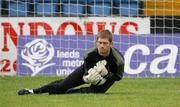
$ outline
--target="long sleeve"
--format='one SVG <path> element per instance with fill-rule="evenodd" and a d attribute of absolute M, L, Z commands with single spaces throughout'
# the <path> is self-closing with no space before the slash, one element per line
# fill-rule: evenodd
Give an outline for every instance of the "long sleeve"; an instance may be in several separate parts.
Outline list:
<path fill-rule="evenodd" d="M 108 70 L 109 68 L 109 72 L 107 76 L 106 77 L 107 79 L 111 79 L 117 81 L 121 80 L 123 76 L 124 70 L 124 57 L 123 56 L 117 49 L 113 48 L 112 51 L 112 53 L 111 53 L 109 61 L 107 62 L 109 62 L 108 66 L 109 64 Z"/>

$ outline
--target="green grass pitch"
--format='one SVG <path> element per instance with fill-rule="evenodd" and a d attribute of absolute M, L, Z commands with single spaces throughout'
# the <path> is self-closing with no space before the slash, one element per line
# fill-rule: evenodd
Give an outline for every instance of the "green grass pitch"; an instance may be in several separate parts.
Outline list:
<path fill-rule="evenodd" d="M 0 78 L 0 107 L 180 107 L 180 78 L 124 78 L 120 82 L 116 82 L 105 94 L 78 94 L 50 95 L 46 94 L 34 95 L 29 95 L 21 96 L 17 95 L 17 90 L 18 90 L 25 87 L 30 88 L 38 87 L 42 85 L 52 81 L 61 78 L 59 77 L 3 77 L 5 78 Z"/>

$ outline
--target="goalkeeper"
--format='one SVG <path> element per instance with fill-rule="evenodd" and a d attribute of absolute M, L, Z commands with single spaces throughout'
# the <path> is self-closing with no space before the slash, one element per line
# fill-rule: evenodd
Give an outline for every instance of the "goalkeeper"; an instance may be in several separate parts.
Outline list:
<path fill-rule="evenodd" d="M 38 88 L 30 89 L 25 88 L 18 91 L 18 95 L 36 94 L 46 93 L 53 94 L 83 93 L 104 93 L 113 85 L 115 81 L 118 81 L 122 79 L 124 70 L 124 59 L 121 53 L 116 49 L 111 46 L 113 46 L 112 37 L 112 33 L 108 30 L 103 30 L 97 34 L 96 41 L 96 47 L 94 47 L 88 50 L 85 54 L 84 59 L 84 63 L 68 76 L 64 79 L 54 81 L 43 86 Z M 83 84 L 91 84 L 87 87 L 83 87 L 77 88 L 75 87 L 79 86 Z"/>

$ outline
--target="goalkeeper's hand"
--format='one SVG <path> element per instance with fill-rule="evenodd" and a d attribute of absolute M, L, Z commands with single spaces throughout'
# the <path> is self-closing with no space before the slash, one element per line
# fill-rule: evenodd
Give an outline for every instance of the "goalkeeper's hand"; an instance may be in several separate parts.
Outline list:
<path fill-rule="evenodd" d="M 92 68 L 88 70 L 88 75 L 83 76 L 83 80 L 87 83 L 96 84 L 97 83 L 102 79 L 103 79 L 99 73 L 97 72 L 96 71 L 94 68 Z"/>
<path fill-rule="evenodd" d="M 97 62 L 95 67 L 94 65 L 94 70 L 95 68 L 97 72 L 103 77 L 107 75 L 108 73 L 108 71 L 105 66 L 107 64 L 106 60 L 104 60 Z"/>
<path fill-rule="evenodd" d="M 103 78 L 97 83 L 92 85 L 102 85 L 107 81 L 105 80 L 107 79 Z"/>
<path fill-rule="evenodd" d="M 94 85 L 101 85 L 105 83 L 106 81 L 106 79 L 102 77 L 101 76 L 94 68 L 91 68 L 90 70 L 89 68 L 88 75 L 83 76 L 83 80 L 87 83 L 90 83 Z"/>

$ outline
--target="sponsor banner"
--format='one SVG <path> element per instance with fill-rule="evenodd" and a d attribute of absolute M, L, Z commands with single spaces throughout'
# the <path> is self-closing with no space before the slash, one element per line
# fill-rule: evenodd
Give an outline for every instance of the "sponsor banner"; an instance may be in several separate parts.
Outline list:
<path fill-rule="evenodd" d="M 27 35 L 35 37 L 38 35 L 44 35 L 48 36 L 53 35 L 94 35 L 98 32 L 103 29 L 108 29 L 113 32 L 113 33 L 118 35 L 121 34 L 149 34 L 150 32 L 150 19 L 149 17 L 145 18 L 138 18 L 116 17 L 86 17 L 82 18 L 76 17 L 17 17 L 3 17 L 1 18 L 0 19 L 0 25 L 1 23 L 0 30 L 0 75 L 15 75 L 16 73 L 17 48 L 17 40 L 20 34 L 21 35 Z"/>
<path fill-rule="evenodd" d="M 17 74 L 20 75 L 36 76 L 37 75 L 67 75 L 74 71 L 74 70 L 83 63 L 83 57 L 85 50 L 95 46 L 95 36 L 86 36 L 85 35 L 81 36 L 39 36 L 35 38 L 30 36 L 21 36 L 19 37 L 17 70 Z M 124 75 L 128 77 L 176 77 L 180 76 L 180 52 L 179 54 L 180 47 L 179 42 L 180 44 L 180 39 L 178 35 L 139 35 L 127 36 L 123 35 L 119 36 L 120 35 L 114 35 L 114 46 L 124 55 L 125 61 L 125 71 Z"/>
<path fill-rule="evenodd" d="M 114 34 L 118 34 L 116 35 L 123 34 L 149 34 L 150 32 L 150 19 L 149 17 L 143 18 L 123 17 L 86 17 L 82 18 L 76 17 L 51 17 L 47 18 L 43 17 L 19 17 L 17 18 L 0 18 L 0 21 L 1 25 L 0 30 L 3 31 L 2 34 L 0 35 L 3 35 L 3 33 L 16 33 L 11 35 L 39 35 L 81 35 L 90 35 L 97 34 L 100 30 L 104 29 L 108 29 Z M 9 32 L 6 31 L 9 30 Z"/>

